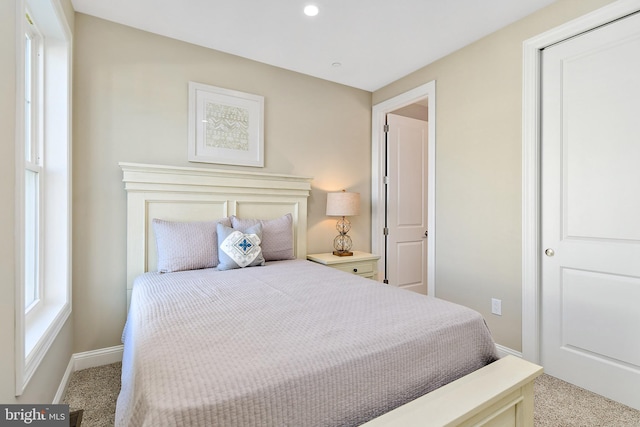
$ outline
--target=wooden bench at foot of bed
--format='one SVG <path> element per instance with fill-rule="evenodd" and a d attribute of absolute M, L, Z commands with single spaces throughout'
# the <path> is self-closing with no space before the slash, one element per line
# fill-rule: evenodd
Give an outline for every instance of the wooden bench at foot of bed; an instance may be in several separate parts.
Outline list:
<path fill-rule="evenodd" d="M 466 426 L 504 426 L 533 427 L 534 395 L 534 379 L 542 374 L 543 368 L 514 356 L 507 356 L 499 360 L 381 416 L 363 425 L 363 427 L 385 427 L 396 426 L 400 427 L 451 426 L 461 427 Z"/>

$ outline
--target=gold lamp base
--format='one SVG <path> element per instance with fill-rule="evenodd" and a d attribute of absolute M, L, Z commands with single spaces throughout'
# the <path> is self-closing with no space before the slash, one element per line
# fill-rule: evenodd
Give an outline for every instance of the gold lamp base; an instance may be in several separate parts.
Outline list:
<path fill-rule="evenodd" d="M 353 252 L 349 251 L 343 251 L 335 250 L 337 251 L 333 251 L 333 255 L 342 257 L 345 256 L 353 256 Z"/>

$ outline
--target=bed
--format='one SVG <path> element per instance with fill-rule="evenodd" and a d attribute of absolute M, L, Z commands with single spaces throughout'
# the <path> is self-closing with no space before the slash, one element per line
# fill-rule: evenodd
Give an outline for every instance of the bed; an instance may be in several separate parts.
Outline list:
<path fill-rule="evenodd" d="M 533 381 L 542 368 L 511 356 L 498 360 L 495 346 L 481 316 L 472 310 L 430 297 L 426 297 L 306 261 L 307 202 L 311 178 L 249 172 L 120 163 L 128 196 L 127 221 L 127 300 L 130 306 L 124 334 L 122 389 L 117 403 L 116 425 L 272 426 L 389 425 L 533 425 Z M 217 271 L 221 267 L 158 273 L 165 263 L 156 247 L 159 220 L 190 224 L 228 218 L 262 218 L 242 236 L 264 236 L 265 262 L 258 266 Z M 267 227 L 288 217 L 292 252 L 280 258 L 267 253 Z M 216 223 L 219 236 L 238 231 Z"/>

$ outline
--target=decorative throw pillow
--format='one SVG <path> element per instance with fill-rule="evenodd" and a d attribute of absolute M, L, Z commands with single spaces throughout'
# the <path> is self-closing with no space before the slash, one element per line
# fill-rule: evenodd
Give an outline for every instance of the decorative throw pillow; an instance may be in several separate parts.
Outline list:
<path fill-rule="evenodd" d="M 249 228 L 257 224 L 261 224 L 263 229 L 262 244 L 261 244 L 264 257 L 266 261 L 288 260 L 295 258 L 294 250 L 293 227 L 293 219 L 290 213 L 279 218 L 271 220 L 247 219 L 242 219 L 235 216 L 230 217 L 233 228 L 244 232 Z"/>
<path fill-rule="evenodd" d="M 218 223 L 217 229 L 219 248 L 219 263 L 217 267 L 218 270 L 226 270 L 253 266 L 264 265 L 265 262 L 260 245 L 262 238 L 262 224 L 257 224 L 247 229 L 245 233 Z"/>
<path fill-rule="evenodd" d="M 218 263 L 218 244 L 216 225 L 221 224 L 230 226 L 229 217 L 215 221 L 199 222 L 176 222 L 157 219 L 152 219 L 152 225 L 156 239 L 157 253 L 158 253 L 157 270 L 162 273 L 217 267 Z"/>

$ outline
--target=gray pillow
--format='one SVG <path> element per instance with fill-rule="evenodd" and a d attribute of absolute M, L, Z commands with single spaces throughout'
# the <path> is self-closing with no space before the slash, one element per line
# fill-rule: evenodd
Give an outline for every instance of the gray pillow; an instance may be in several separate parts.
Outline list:
<path fill-rule="evenodd" d="M 230 225 L 229 217 L 215 221 L 197 222 L 176 222 L 157 219 L 152 219 L 152 226 L 155 234 L 158 257 L 157 266 L 159 272 L 164 273 L 195 269 L 212 268 L 218 266 L 218 243 L 216 226 L 219 224 Z"/>
<path fill-rule="evenodd" d="M 263 231 L 262 244 L 261 244 L 264 257 L 266 261 L 271 261 L 295 259 L 294 249 L 293 228 L 293 219 L 290 213 L 279 218 L 270 220 L 248 219 L 242 219 L 232 215 L 230 218 L 233 228 L 244 232 L 248 228 L 253 226 L 258 223 L 262 225 Z"/>
<path fill-rule="evenodd" d="M 227 270 L 255 266 L 264 265 L 265 261 L 260 244 L 262 239 L 262 224 L 257 224 L 247 229 L 244 233 L 238 230 L 226 226 L 222 224 L 217 224 L 217 231 L 219 247 L 218 253 L 220 262 L 217 267 L 218 270 Z"/>

